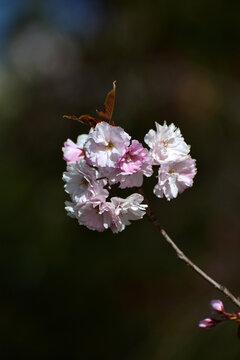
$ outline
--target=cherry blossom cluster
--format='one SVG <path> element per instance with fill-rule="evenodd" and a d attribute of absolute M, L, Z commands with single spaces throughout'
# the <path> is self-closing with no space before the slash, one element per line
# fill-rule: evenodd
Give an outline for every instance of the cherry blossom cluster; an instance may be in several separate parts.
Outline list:
<path fill-rule="evenodd" d="M 169 200 L 176 198 L 178 194 L 182 193 L 187 187 L 191 187 L 193 184 L 193 179 L 196 174 L 196 161 L 189 156 L 190 150 L 190 146 L 186 144 L 179 129 L 173 124 L 167 126 L 165 122 L 162 126 L 156 123 L 156 131 L 151 129 L 146 135 L 144 139 L 145 143 L 149 146 L 150 150 L 149 154 L 153 165 L 159 166 L 158 173 L 158 182 L 153 191 L 156 196 L 160 198 L 165 197 Z"/>
<path fill-rule="evenodd" d="M 190 146 L 185 143 L 180 131 L 173 124 L 169 126 L 156 123 L 156 130 L 150 130 L 143 139 L 150 149 L 145 149 L 140 142 L 131 138 L 121 127 L 114 126 L 105 121 L 101 121 L 91 128 L 88 134 L 80 135 L 75 143 L 69 139 L 64 143 L 63 151 L 64 159 L 67 163 L 67 171 L 62 175 L 65 182 L 65 191 L 70 195 L 72 202 L 66 202 L 66 208 L 68 215 L 77 219 L 80 225 L 84 225 L 92 230 L 103 231 L 109 228 L 115 233 L 124 230 L 125 226 L 130 224 L 130 221 L 140 219 L 144 216 L 147 206 L 144 202 L 143 196 L 138 193 L 134 193 L 124 199 L 116 196 L 116 188 L 124 189 L 142 186 L 144 176 L 149 177 L 153 174 L 153 166 L 158 167 L 158 181 L 153 191 L 156 196 L 161 198 L 165 196 L 169 200 L 174 198 L 188 187 L 192 186 L 196 170 L 195 161 L 189 156 Z"/>
<path fill-rule="evenodd" d="M 240 325 L 240 312 L 236 313 L 229 313 L 225 311 L 224 306 L 221 300 L 212 300 L 210 303 L 210 307 L 212 314 L 218 315 L 218 318 L 207 318 L 199 322 L 199 327 L 204 329 L 208 329 L 214 327 L 218 324 L 226 320 L 234 320 L 238 322 Z"/>

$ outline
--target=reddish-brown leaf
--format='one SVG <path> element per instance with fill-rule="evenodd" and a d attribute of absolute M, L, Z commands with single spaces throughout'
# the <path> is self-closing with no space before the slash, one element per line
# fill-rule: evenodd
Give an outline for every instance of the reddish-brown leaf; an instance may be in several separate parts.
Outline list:
<path fill-rule="evenodd" d="M 104 103 L 103 110 L 104 111 L 100 111 L 96 110 L 97 113 L 100 118 L 104 121 L 111 123 L 111 120 L 114 107 L 115 100 L 116 86 L 116 81 L 114 81 L 113 84 L 113 88 L 107 95 Z"/>
<path fill-rule="evenodd" d="M 113 88 L 107 95 L 104 103 L 103 110 L 104 111 L 100 111 L 96 110 L 97 113 L 100 119 L 95 118 L 87 114 L 79 117 L 75 116 L 67 115 L 62 116 L 65 118 L 72 119 L 91 126 L 91 127 L 95 127 L 97 123 L 101 122 L 102 121 L 108 122 L 109 124 L 114 125 L 114 124 L 111 120 L 114 107 L 115 100 L 116 82 L 115 80 L 113 83 Z"/>
<path fill-rule="evenodd" d="M 78 121 L 82 123 L 87 124 L 93 127 L 95 127 L 97 123 L 101 122 L 102 121 L 91 116 L 86 114 L 87 115 L 83 115 L 79 117 L 72 115 L 74 116 L 66 115 L 65 115 L 62 117 Z"/>

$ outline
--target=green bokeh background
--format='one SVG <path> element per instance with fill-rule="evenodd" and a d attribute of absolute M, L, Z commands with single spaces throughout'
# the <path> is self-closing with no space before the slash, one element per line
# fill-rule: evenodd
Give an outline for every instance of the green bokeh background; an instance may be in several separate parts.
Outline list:
<path fill-rule="evenodd" d="M 139 360 L 240 359 L 240 345 L 235 324 L 227 323 L 208 331 L 197 328 L 198 321 L 209 315 L 208 302 L 215 298 L 222 299 L 230 312 L 238 309 L 177 259 L 175 254 L 146 219 L 134 223 L 119 234 L 93 232 L 79 226 L 76 221 L 66 216 L 63 202 L 68 199 L 63 189 L 62 174 L 65 168 L 61 148 L 67 137 L 75 141 L 78 135 L 88 131 L 87 126 L 62 118 L 63 114 L 94 114 L 96 108 L 101 108 L 106 94 L 111 89 L 113 80 L 117 80 L 117 95 L 113 121 L 141 142 L 147 131 L 154 126 L 154 121 L 173 123 L 181 129 L 187 143 L 191 143 L 191 156 L 197 159 L 198 173 L 193 187 L 171 202 L 153 197 L 152 188 L 157 179 L 146 179 L 144 186 L 155 213 L 163 226 L 182 249 L 199 265 L 236 294 L 240 293 L 239 277 L 240 223 L 239 219 L 240 135 L 240 3 L 225 0 L 193 2 L 165 1 L 86 0 L 10 1 L 1 0 L 0 5 L 0 106 L 2 159 L 1 166 L 0 314 L 0 354 L 2 359 L 20 359 Z"/>

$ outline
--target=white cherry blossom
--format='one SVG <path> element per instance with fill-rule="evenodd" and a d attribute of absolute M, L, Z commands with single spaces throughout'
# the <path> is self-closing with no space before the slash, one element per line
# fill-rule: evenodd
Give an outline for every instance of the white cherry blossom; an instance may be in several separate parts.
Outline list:
<path fill-rule="evenodd" d="M 159 125 L 156 121 L 156 131 L 151 129 L 145 136 L 144 140 L 146 144 L 150 147 L 150 155 L 153 160 L 153 164 L 159 165 L 165 162 L 177 160 L 180 157 L 188 154 L 190 150 L 190 146 L 185 143 L 184 139 L 181 134 L 179 128 L 176 128 L 174 124 L 167 125 L 165 121 L 163 125 Z"/>
<path fill-rule="evenodd" d="M 196 174 L 196 166 L 195 161 L 189 156 L 185 156 L 187 157 L 183 157 L 177 161 L 168 162 L 161 165 L 158 172 L 158 182 L 153 191 L 156 196 L 160 198 L 166 196 L 167 200 L 171 200 L 172 198 L 176 198 L 178 194 L 182 193 L 187 187 L 191 187 L 193 184 L 193 179 Z"/>
<path fill-rule="evenodd" d="M 107 198 L 108 194 L 107 190 L 102 187 L 106 184 L 106 180 L 102 179 L 98 179 L 98 172 L 95 168 L 88 166 L 83 159 L 80 163 L 70 164 L 67 167 L 67 171 L 63 175 L 63 179 L 66 183 L 64 187 L 66 192 L 71 195 L 72 199 L 78 203 L 82 203 L 88 200 L 97 195 L 101 195 Z"/>
<path fill-rule="evenodd" d="M 143 200 L 143 196 L 137 193 L 134 193 L 125 199 L 117 197 L 113 197 L 112 196 L 111 201 L 114 206 L 116 214 L 120 219 L 120 221 L 118 225 L 114 224 L 116 226 L 112 226 L 112 231 L 114 232 L 118 232 L 124 230 L 126 225 L 130 225 L 132 220 L 138 220 L 142 218 L 145 214 L 147 206 L 147 204 L 142 204 Z"/>

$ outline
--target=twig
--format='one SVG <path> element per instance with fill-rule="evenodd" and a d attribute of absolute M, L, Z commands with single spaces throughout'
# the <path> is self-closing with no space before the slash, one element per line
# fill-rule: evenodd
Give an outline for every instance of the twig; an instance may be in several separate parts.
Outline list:
<path fill-rule="evenodd" d="M 224 286 L 223 286 L 217 282 L 208 275 L 196 265 L 184 254 L 182 250 L 178 248 L 178 247 L 161 226 L 158 220 L 154 215 L 150 209 L 149 204 L 143 191 L 142 188 L 139 188 L 138 191 L 141 195 L 143 195 L 145 203 L 149 205 L 146 212 L 149 220 L 157 229 L 163 236 L 164 238 L 167 242 L 173 249 L 176 252 L 177 256 L 193 269 L 198 274 L 226 296 L 237 306 L 240 308 L 240 300 L 236 297 Z"/>

